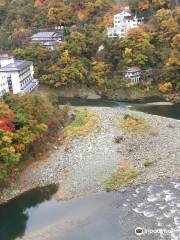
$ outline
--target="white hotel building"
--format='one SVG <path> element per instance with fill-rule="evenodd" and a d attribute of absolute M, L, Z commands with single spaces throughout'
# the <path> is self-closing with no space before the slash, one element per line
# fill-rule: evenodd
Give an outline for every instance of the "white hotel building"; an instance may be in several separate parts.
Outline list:
<path fill-rule="evenodd" d="M 38 80 L 33 78 L 34 73 L 33 66 L 33 62 L 24 60 L 14 60 L 14 58 L 6 54 L 2 55 L 0 55 L 0 97 L 4 94 L 10 92 L 14 94 L 23 93 L 29 93 L 37 89 L 38 85 Z"/>
<path fill-rule="evenodd" d="M 112 27 L 108 27 L 107 31 L 108 33 L 108 37 L 111 38 L 116 38 L 116 37 L 120 38 L 124 38 L 126 35 L 129 29 L 135 28 L 139 26 L 142 22 L 143 19 L 137 18 L 136 16 L 132 16 L 132 14 L 130 11 L 129 7 L 125 7 L 122 12 L 118 13 L 119 14 L 114 15 L 114 26 Z"/>

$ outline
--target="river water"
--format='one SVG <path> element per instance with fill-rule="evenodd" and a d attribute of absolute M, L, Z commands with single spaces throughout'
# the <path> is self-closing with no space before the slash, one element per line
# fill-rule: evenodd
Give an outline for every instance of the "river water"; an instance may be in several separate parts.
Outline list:
<path fill-rule="evenodd" d="M 144 185 L 128 190 L 124 193 L 116 192 L 107 193 L 103 192 L 80 198 L 74 199 L 67 201 L 57 201 L 52 197 L 58 187 L 52 186 L 31 191 L 8 203 L 0 208 L 0 240 L 7 240 L 21 239 L 26 240 L 120 240 L 134 240 L 138 239 L 151 240 L 167 240 L 171 239 L 180 240 L 180 181 L 166 183 L 153 185 Z M 142 228 L 145 233 L 140 237 L 135 234 L 135 228 Z M 163 228 L 165 232 L 160 232 Z"/>
<path fill-rule="evenodd" d="M 135 103 L 129 102 L 122 102 L 104 99 L 90 99 L 70 98 L 64 98 L 66 97 L 58 99 L 60 100 L 60 104 L 66 104 L 68 103 L 73 106 L 91 106 L 110 107 L 119 107 L 124 108 L 129 107 L 133 110 L 141 111 L 147 113 L 157 115 L 171 118 L 180 119 L 180 104 L 168 105 L 170 104 L 158 105 L 154 105 L 154 103 L 156 100 L 158 101 L 162 99 L 149 99 L 150 100 L 154 102 L 152 102 L 153 104 L 149 106 L 149 102 L 147 98 L 146 102 L 145 102 L 140 103 L 136 102 Z"/>
<path fill-rule="evenodd" d="M 53 185 L 44 188 L 36 189 L 26 193 L 4 205 L 0 206 L 0 240 L 9 240 L 20 239 L 24 236 L 30 236 L 26 239 L 38 240 L 44 239 L 51 240 L 112 240 L 156 239 L 180 239 L 180 233 L 178 229 L 180 228 L 180 182 L 170 182 L 172 183 L 162 184 L 154 186 L 143 186 L 137 189 L 132 189 L 124 193 L 100 193 L 78 199 L 67 201 L 56 201 L 53 197 L 59 186 Z M 150 106 L 145 104 L 121 102 L 102 100 L 88 100 L 73 99 L 72 101 L 68 100 L 72 105 L 120 107 L 131 107 L 136 110 L 158 115 L 180 119 L 180 105 L 164 106 Z M 147 229 L 166 227 L 169 232 L 165 235 L 147 234 L 142 238 L 137 237 L 134 231 L 136 227 L 143 227 Z M 37 232 L 43 228 L 44 235 Z M 52 229 L 47 230 L 48 225 L 52 225 Z"/>

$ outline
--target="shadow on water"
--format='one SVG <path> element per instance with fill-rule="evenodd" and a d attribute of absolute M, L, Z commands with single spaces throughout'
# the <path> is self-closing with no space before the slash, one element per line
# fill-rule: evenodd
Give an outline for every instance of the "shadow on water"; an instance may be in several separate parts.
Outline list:
<path fill-rule="evenodd" d="M 138 105 L 132 106 L 132 108 L 131 109 L 155 115 L 164 116 L 162 117 L 167 117 L 171 118 L 180 119 L 180 104 L 176 104 L 174 105 L 162 105 L 158 106 L 154 105 L 149 106 L 147 105 Z"/>
<path fill-rule="evenodd" d="M 59 186 L 55 185 L 51 185 L 49 186 L 35 189 L 30 191 L 23 194 L 19 197 L 12 200 L 7 203 L 0 206 L 0 239 L 3 240 L 12 240 L 23 235 L 26 229 L 27 222 L 29 218 L 29 215 L 27 209 L 34 207 L 36 207 L 41 203 L 47 200 L 50 200 L 52 195 L 57 192 Z"/>
<path fill-rule="evenodd" d="M 120 102 L 115 101 L 106 99 L 101 99 L 103 98 L 97 99 L 85 99 L 77 97 L 72 98 L 68 97 L 60 97 L 59 100 L 60 105 L 71 104 L 69 105 L 76 106 L 83 106 L 100 107 L 118 107 Z M 121 103 L 122 105 L 126 105 L 128 103 Z"/>
<path fill-rule="evenodd" d="M 123 102 L 105 99 L 99 98 L 101 99 L 84 99 L 76 97 L 76 98 L 61 97 L 59 100 L 60 105 L 71 104 L 69 105 L 76 106 L 81 106 L 102 107 L 114 107 L 114 108 L 118 107 L 125 108 L 131 106 L 131 110 L 134 110 L 143 112 L 156 115 L 167 117 L 171 118 L 180 119 L 180 104 L 168 105 L 146 105 L 146 103 L 153 103 L 163 101 L 163 99 L 155 97 L 153 98 L 147 98 L 142 101 L 127 102 Z"/>

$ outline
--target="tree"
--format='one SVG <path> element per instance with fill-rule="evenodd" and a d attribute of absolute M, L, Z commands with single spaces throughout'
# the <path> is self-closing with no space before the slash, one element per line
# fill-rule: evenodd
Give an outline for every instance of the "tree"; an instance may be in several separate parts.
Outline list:
<path fill-rule="evenodd" d="M 29 94 L 25 95 L 6 95 L 2 101 L 0 101 L 0 181 L 4 178 L 11 169 L 20 161 L 24 159 L 25 153 L 28 154 L 36 147 L 33 146 L 37 145 L 41 147 L 40 142 L 44 143 L 43 142 L 45 135 L 49 129 L 55 133 L 59 128 L 65 119 L 65 112 L 61 112 L 53 107 L 51 103 L 44 97 L 34 94 Z M 51 136 L 49 131 L 49 135 L 47 136 Z"/>
<path fill-rule="evenodd" d="M 150 7 L 150 1 L 148 0 L 128 0 L 126 1 L 127 3 L 130 7 L 136 14 L 145 10 L 149 9 Z"/>
<path fill-rule="evenodd" d="M 179 80 L 180 72 L 180 34 L 177 34 L 172 40 L 171 47 L 172 45 L 172 49 L 169 57 L 165 65 L 165 68 L 167 79 L 171 80 L 173 83 L 178 84 Z"/>
<path fill-rule="evenodd" d="M 176 19 L 177 16 L 176 13 L 169 9 L 159 9 L 161 10 L 157 11 L 153 18 L 153 21 L 152 30 L 154 33 L 155 38 L 157 39 L 160 45 L 166 46 L 170 47 L 170 43 L 171 43 L 173 37 L 179 32 L 179 28 L 178 23 Z"/>
<path fill-rule="evenodd" d="M 79 56 L 85 54 L 87 50 L 86 47 L 86 38 L 84 34 L 77 31 L 72 31 L 66 42 L 62 45 L 61 49 L 63 49 L 68 50 L 71 55 L 74 56 Z"/>
<path fill-rule="evenodd" d="M 36 94 L 27 94 L 20 97 L 16 95 L 9 95 L 5 97 L 5 101 L 14 112 L 15 114 L 17 113 L 28 114 L 28 119 L 32 121 L 32 124 L 34 120 L 35 121 L 38 123 L 48 123 L 50 117 L 53 113 L 53 108 L 52 106 L 46 98 L 38 95 Z"/>
<path fill-rule="evenodd" d="M 104 62 L 100 61 L 95 61 L 97 60 L 93 59 L 92 64 L 92 70 L 91 77 L 92 81 L 93 81 L 100 86 L 106 86 L 108 78 L 107 79 L 108 75 L 110 69 L 108 64 Z"/>
<path fill-rule="evenodd" d="M 9 109 L 8 105 L 1 101 L 0 104 L 0 129 L 1 129 L 6 132 L 10 132 L 14 131 L 14 122 L 13 124 L 14 118 L 14 114 L 10 108 Z"/>
<path fill-rule="evenodd" d="M 44 48 L 39 45 L 31 45 L 33 46 L 29 46 L 23 49 L 19 48 L 14 51 L 14 54 L 16 58 L 20 59 L 24 59 L 28 60 L 33 61 L 33 62 L 35 69 L 35 75 L 38 79 L 42 74 L 44 74 L 48 73 L 48 69 L 52 64 L 53 61 L 57 61 L 56 53 L 51 54 L 53 52 L 48 49 Z"/>
<path fill-rule="evenodd" d="M 127 37 L 122 41 L 122 45 L 124 46 L 124 60 L 126 65 L 129 66 L 146 66 L 153 65 L 154 63 L 154 58 L 155 50 L 154 46 L 150 43 L 150 37 L 143 29 L 139 28 L 135 28 L 128 31 Z"/>

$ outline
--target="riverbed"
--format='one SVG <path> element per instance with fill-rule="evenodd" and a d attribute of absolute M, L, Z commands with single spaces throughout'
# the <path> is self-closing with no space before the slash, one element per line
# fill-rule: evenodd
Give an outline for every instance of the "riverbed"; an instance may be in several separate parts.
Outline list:
<path fill-rule="evenodd" d="M 158 227 L 158 224 L 162 224 L 162 228 L 166 226 L 175 228 L 179 226 L 179 195 L 180 161 L 180 123 L 176 119 L 166 118 L 155 115 L 154 116 L 141 112 L 135 112 L 129 109 L 130 103 L 122 103 L 120 107 L 104 106 L 95 107 L 91 106 L 85 106 L 90 110 L 100 115 L 101 117 L 95 128 L 88 136 L 67 141 L 62 145 L 57 145 L 48 158 L 40 162 L 35 162 L 24 171 L 19 177 L 16 182 L 2 193 L 0 197 L 2 202 L 18 196 L 22 193 L 31 189 L 38 187 L 35 191 L 30 192 L 15 199 L 4 205 L 0 209 L 0 239 L 7 240 L 14 239 L 21 237 L 25 234 L 25 239 L 52 240 L 60 239 L 64 240 L 99 239 L 97 240 L 135 239 L 134 229 L 138 221 L 139 225 L 147 223 L 145 227 L 149 228 Z M 104 188 L 103 184 L 104 180 L 114 172 L 119 164 L 124 161 L 129 161 L 141 171 L 141 175 L 134 181 L 134 187 L 129 189 L 119 189 L 125 193 L 103 193 Z M 144 119 L 151 127 L 153 134 L 144 135 L 144 136 L 128 133 L 116 127 L 116 120 L 125 114 L 137 114 Z M 154 159 L 156 164 L 148 168 L 144 168 L 143 162 L 149 159 Z M 119 145 L 114 143 L 114 137 L 123 135 L 124 141 Z M 164 218 L 157 220 L 156 217 L 161 209 Z M 150 235 L 143 239 L 157 239 L 157 235 Z M 48 188 L 39 189 L 39 186 L 45 186 L 49 184 L 55 184 Z M 74 109 L 77 110 L 84 108 L 75 106 Z M 130 204 L 126 207 L 128 195 Z M 143 199 L 146 199 L 146 205 L 143 205 Z M 154 212 L 156 207 L 160 207 L 158 211 Z M 75 197 L 77 198 L 70 200 L 64 201 Z M 157 192 L 161 192 L 160 196 Z M 90 234 L 94 231 L 94 235 Z"/>

